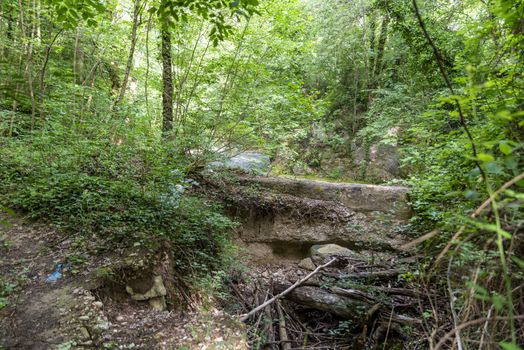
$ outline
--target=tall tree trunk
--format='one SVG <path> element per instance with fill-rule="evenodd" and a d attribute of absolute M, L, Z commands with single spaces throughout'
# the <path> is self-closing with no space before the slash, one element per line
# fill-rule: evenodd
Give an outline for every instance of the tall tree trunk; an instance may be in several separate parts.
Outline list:
<path fill-rule="evenodd" d="M 166 134 L 173 130 L 173 79 L 172 66 L 171 43 L 171 34 L 169 26 L 163 23 L 161 33 L 161 54 L 163 70 L 162 71 L 162 96 L 163 115 L 162 131 Z"/>
<path fill-rule="evenodd" d="M 6 25 L 6 30 L 5 41 L 0 37 L 0 44 L 3 55 L 6 60 L 10 53 L 10 48 L 13 44 L 13 30 L 14 32 L 13 23 L 14 21 L 12 13 L 12 8 L 10 4 L 2 4 L 0 15 L 0 24 L 1 24 L 0 28 L 3 28 L 4 24 L 3 23 L 5 19 Z"/>
<path fill-rule="evenodd" d="M 370 33 L 369 40 L 369 60 L 367 64 L 367 75 L 366 73 L 368 79 L 367 84 L 368 93 L 367 104 L 368 107 L 371 102 L 372 96 L 371 90 L 374 88 L 374 79 L 373 72 L 375 64 L 376 58 L 375 48 L 376 44 L 375 36 L 376 26 L 376 18 L 374 14 L 370 15 L 369 32 Z"/>
<path fill-rule="evenodd" d="M 29 92 L 31 103 L 31 130 L 33 130 L 35 126 L 35 119 L 36 105 L 34 89 L 33 74 L 33 43 L 35 38 L 36 32 L 36 23 L 34 15 L 35 13 L 36 4 L 35 0 L 33 0 L 32 7 L 29 18 L 31 22 L 31 26 L 29 39 L 27 44 L 26 71 L 27 80 Z"/>
<path fill-rule="evenodd" d="M 149 34 L 150 34 L 152 18 L 153 14 L 151 13 L 149 17 L 146 32 L 146 39 L 145 43 L 146 55 L 146 69 L 144 87 L 145 104 L 146 108 L 146 114 L 149 121 L 150 127 L 152 127 L 152 120 L 150 115 L 149 102 L 148 84 L 149 80 L 150 63 L 149 56 Z"/>
<path fill-rule="evenodd" d="M 40 73 L 40 81 L 39 86 L 40 90 L 39 97 L 39 109 L 40 117 L 43 118 L 44 114 L 44 110 L 43 105 L 45 94 L 45 78 L 47 67 L 49 60 L 52 47 L 60 34 L 64 29 L 60 29 L 53 37 L 49 44 L 46 48 L 43 61 L 42 66 Z"/>
<path fill-rule="evenodd" d="M 375 35 L 376 27 L 376 19 L 375 15 L 371 15 L 369 19 L 369 55 L 368 68 L 369 70 L 368 75 L 371 82 L 373 79 L 372 72 L 374 67 L 376 54 L 375 53 L 375 41 L 376 33 Z"/>
<path fill-rule="evenodd" d="M 134 54 L 136 45 L 137 37 L 137 32 L 139 19 L 140 9 L 140 0 L 135 0 L 134 4 L 133 19 L 133 24 L 131 38 L 131 44 L 127 61 L 124 78 L 122 84 L 119 95 L 118 96 L 114 103 L 114 107 L 115 106 L 120 103 L 123 99 L 126 91 L 131 69 L 132 69 Z"/>
<path fill-rule="evenodd" d="M 18 12 L 17 25 L 19 28 L 19 37 L 22 38 L 26 37 L 26 32 L 24 22 L 24 8 L 22 0 L 18 0 Z M 15 113 L 18 111 L 18 101 L 19 95 L 22 91 L 21 90 L 23 86 L 21 80 L 17 79 L 16 85 L 14 93 L 12 109 Z M 18 60 L 18 76 L 22 76 L 23 72 L 23 67 L 24 59 L 26 58 L 24 54 L 24 50 L 20 49 L 19 52 L 20 52 Z M 23 39 L 20 39 L 15 34 L 13 42 L 13 48 L 17 48 L 18 42 L 21 41 L 23 42 Z"/>
<path fill-rule="evenodd" d="M 74 70 L 76 74 L 75 81 L 76 84 L 81 84 L 85 79 L 85 71 L 84 67 L 85 55 L 83 48 L 82 37 L 82 32 L 80 28 L 79 28 L 76 35 L 74 52 L 74 59 L 75 57 L 74 66 Z"/>
<path fill-rule="evenodd" d="M 382 69 L 383 65 L 383 59 L 385 46 L 387 38 L 388 29 L 389 21 L 389 16 L 385 16 L 382 22 L 380 35 L 378 43 L 375 64 L 373 68 L 373 75 L 375 82 Z"/>

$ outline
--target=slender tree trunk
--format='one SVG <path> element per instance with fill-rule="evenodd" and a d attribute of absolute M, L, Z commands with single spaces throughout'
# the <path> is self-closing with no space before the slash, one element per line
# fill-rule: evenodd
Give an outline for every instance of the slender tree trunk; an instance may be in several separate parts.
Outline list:
<path fill-rule="evenodd" d="M 19 28 L 20 38 L 25 38 L 26 32 L 24 22 L 24 8 L 22 0 L 18 0 L 18 12 L 17 25 Z M 13 100 L 12 111 L 17 113 L 18 109 L 18 97 L 21 92 L 22 87 L 22 83 L 17 79 Z M 23 64 L 25 56 L 23 50 L 20 50 L 19 58 L 18 63 L 18 75 L 21 76 L 23 72 Z M 15 34 L 13 42 L 13 47 L 16 48 L 18 44 L 17 36 Z"/>
<path fill-rule="evenodd" d="M 149 94 L 148 90 L 149 78 L 150 65 L 149 54 L 149 37 L 151 26 L 152 18 L 153 14 L 150 14 L 148 21 L 146 32 L 146 39 L 145 43 L 146 55 L 146 69 L 144 86 L 144 90 L 146 110 L 146 114 L 148 118 L 150 126 L 151 128 L 152 126 L 152 121 L 150 113 L 149 102 Z"/>
<path fill-rule="evenodd" d="M 389 21 L 389 17 L 385 15 L 382 22 L 380 35 L 378 43 L 376 57 L 375 64 L 373 68 L 373 76 L 376 84 L 376 79 L 382 70 L 383 64 L 383 59 L 388 30 Z"/>
<path fill-rule="evenodd" d="M 37 0 L 36 5 L 36 37 L 39 43 L 41 43 L 42 39 L 41 28 L 41 5 L 40 0 Z"/>
<path fill-rule="evenodd" d="M 120 103 L 123 99 L 125 95 L 130 74 L 132 68 L 137 38 L 138 21 L 140 12 L 140 0 L 135 0 L 134 4 L 133 19 L 133 24 L 131 38 L 131 44 L 127 61 L 124 78 L 122 84 L 119 95 L 115 101 L 113 107 Z"/>
<path fill-rule="evenodd" d="M 178 82 L 175 97 L 175 105 L 174 118 L 175 122 L 179 124 L 183 118 L 182 111 L 183 111 L 182 106 L 182 96 L 185 91 L 185 86 L 192 68 L 195 61 L 195 55 L 201 39 L 204 34 L 204 22 L 202 22 L 197 39 L 195 41 L 185 74 L 181 74 L 180 78 Z"/>
<path fill-rule="evenodd" d="M 36 23 L 35 16 L 36 6 L 36 2 L 33 0 L 32 17 L 31 15 L 30 19 L 32 23 L 31 31 L 29 39 L 27 46 L 26 71 L 29 91 L 31 102 L 31 130 L 33 130 L 35 125 L 35 121 L 36 103 L 34 91 L 33 67 L 33 43 L 35 38 L 36 32 Z"/>
<path fill-rule="evenodd" d="M 75 38 L 75 42 L 73 50 L 73 60 L 72 64 L 73 72 L 73 78 L 72 82 L 74 86 L 78 83 L 77 72 L 77 59 L 78 49 L 80 37 L 80 28 L 77 28 Z M 76 111 L 77 109 L 77 98 L 75 89 L 73 92 L 72 105 L 71 110 Z M 75 124 L 74 120 L 73 122 L 72 120 L 73 125 Z"/>
<path fill-rule="evenodd" d="M 368 79 L 367 83 L 368 93 L 367 104 L 370 105 L 372 97 L 371 90 L 374 86 L 374 79 L 373 72 L 375 64 L 376 57 L 375 48 L 375 41 L 376 34 L 375 36 L 376 26 L 376 19 L 373 14 L 370 18 L 369 28 L 370 36 L 369 43 L 370 41 L 369 50 L 369 60 L 367 66 L 367 73 Z"/>
<path fill-rule="evenodd" d="M 80 84 L 84 81 L 85 77 L 85 68 L 84 70 L 85 54 L 83 49 L 82 34 L 81 29 L 79 28 L 76 39 L 75 44 L 75 60 L 74 64 L 75 64 L 76 79 L 75 83 Z"/>
<path fill-rule="evenodd" d="M 376 33 L 375 35 L 376 27 L 376 18 L 373 14 L 368 21 L 370 21 L 369 26 L 369 53 L 370 51 L 368 66 L 369 71 L 370 81 L 373 79 L 372 72 L 373 68 L 375 64 L 375 41 Z"/>
<path fill-rule="evenodd" d="M 91 76 L 92 76 L 90 85 L 90 89 L 86 104 L 85 110 L 90 111 L 92 103 L 95 86 L 97 69 L 99 65 L 100 61 L 98 61 L 93 68 Z M 87 77 L 85 82 L 87 82 L 88 77 Z"/>
<path fill-rule="evenodd" d="M 60 34 L 64 29 L 60 29 L 54 36 L 49 44 L 46 48 L 44 56 L 44 59 L 40 73 L 40 77 L 39 86 L 40 90 L 39 97 L 39 112 L 41 118 L 44 114 L 43 108 L 43 104 L 45 95 L 45 77 L 51 51 L 52 47 Z"/>
<path fill-rule="evenodd" d="M 170 29 L 167 24 L 163 24 L 161 31 L 161 43 L 162 73 L 162 95 L 163 117 L 162 130 L 165 135 L 173 130 L 173 75 L 172 70 L 171 39 L 171 34 Z"/>

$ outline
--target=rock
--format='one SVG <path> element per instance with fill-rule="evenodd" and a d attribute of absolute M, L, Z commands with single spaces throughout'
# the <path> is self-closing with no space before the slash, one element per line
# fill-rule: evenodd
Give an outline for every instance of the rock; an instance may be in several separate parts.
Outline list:
<path fill-rule="evenodd" d="M 316 267 L 311 258 L 305 258 L 299 262 L 298 266 L 303 269 L 313 271 Z"/>
<path fill-rule="evenodd" d="M 110 324 L 108 320 L 104 317 L 99 317 L 97 321 L 97 323 L 95 327 L 99 330 L 103 331 L 107 331 L 110 327 Z"/>
<path fill-rule="evenodd" d="M 166 310 L 167 306 L 165 298 L 167 291 L 164 285 L 163 280 L 161 276 L 155 276 L 152 279 L 148 278 L 139 278 L 135 280 L 130 282 L 130 284 L 126 285 L 126 290 L 131 296 L 132 300 L 143 301 L 148 301 L 150 305 L 153 309 L 158 311 L 162 311 Z"/>
<path fill-rule="evenodd" d="M 407 198 L 408 188 L 399 186 L 389 186 L 365 184 L 345 183 L 336 183 L 303 179 L 294 179 L 279 177 L 248 177 L 244 176 L 238 178 L 242 186 L 250 186 L 254 185 L 260 188 L 266 189 L 278 194 L 288 194 L 299 198 L 314 199 L 325 201 L 335 201 L 355 212 L 360 212 L 364 213 L 375 212 L 389 213 L 399 220 L 409 219 L 412 214 Z"/>
<path fill-rule="evenodd" d="M 312 262 L 319 264 L 323 264 L 336 257 L 359 258 L 358 254 L 357 254 L 351 250 L 336 244 L 323 244 L 321 245 L 313 245 L 310 250 L 310 254 Z"/>
<path fill-rule="evenodd" d="M 83 315 L 78 318 L 80 321 L 87 321 L 89 320 L 89 316 L 87 315 Z"/>
<path fill-rule="evenodd" d="M 141 294 L 140 289 L 143 289 L 144 283 L 148 283 L 142 279 L 134 285 L 136 286 L 126 285 L 126 290 L 133 300 L 142 301 L 148 300 L 154 298 L 167 295 L 167 291 L 163 283 L 163 280 L 161 276 L 154 276 L 153 279 L 152 285 L 149 290 L 147 290 Z"/>
<path fill-rule="evenodd" d="M 157 297 L 149 299 L 148 301 L 150 305 L 153 309 L 158 311 L 162 311 L 166 310 L 167 307 L 164 296 L 159 296 L 161 297 Z"/>
<path fill-rule="evenodd" d="M 87 328 L 85 327 L 81 327 L 80 330 L 80 339 L 85 340 L 92 338 Z"/>
<path fill-rule="evenodd" d="M 120 315 L 116 317 L 116 319 L 119 323 L 120 322 L 124 321 L 124 317 Z"/>
<path fill-rule="evenodd" d="M 359 168 L 359 172 L 358 176 L 362 176 L 367 179 L 382 180 L 390 180 L 394 178 L 398 178 L 400 174 L 400 163 L 397 142 L 398 135 L 400 131 L 399 127 L 388 128 L 386 135 L 386 141 L 376 142 L 368 146 L 362 145 L 352 145 L 353 150 L 352 153 L 355 165 Z"/>
<path fill-rule="evenodd" d="M 405 187 L 334 183 L 297 179 L 257 177 L 244 177 L 239 178 L 235 194 L 223 193 L 228 206 L 235 209 L 236 217 L 241 218 L 240 238 L 248 245 L 255 243 L 269 244 L 276 255 L 282 255 L 277 250 L 301 249 L 300 245 L 321 244 L 328 242 L 339 242 L 352 247 L 357 251 L 368 250 L 383 252 L 394 251 L 411 240 L 405 229 L 411 214 L 407 196 L 409 189 Z M 256 185 L 259 191 L 249 193 L 249 200 L 241 195 Z M 255 254 L 262 257 L 269 254 Z"/>
<path fill-rule="evenodd" d="M 103 307 L 103 303 L 99 301 L 97 301 L 93 303 L 93 307 L 94 306 L 98 308 L 102 308 Z"/>

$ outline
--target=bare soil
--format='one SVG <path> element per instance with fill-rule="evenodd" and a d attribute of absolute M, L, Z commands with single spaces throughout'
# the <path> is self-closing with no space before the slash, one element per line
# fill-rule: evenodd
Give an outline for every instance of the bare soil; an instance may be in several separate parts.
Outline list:
<path fill-rule="evenodd" d="M 40 223 L 30 223 L 22 218 L 3 215 L 0 221 L 8 221 L 8 226 L 0 226 L 0 296 L 6 295 L 7 305 L 0 310 L 0 349 L 213 349 L 245 349 L 244 331 L 241 325 L 224 312 L 214 309 L 185 312 L 154 311 L 144 302 L 98 295 L 99 282 L 95 280 L 100 272 L 113 265 L 119 265 L 126 256 L 124 252 L 115 251 L 110 254 L 88 257 L 82 265 L 63 270 L 63 277 L 51 284 L 45 280 L 54 270 L 57 263 L 66 263 L 68 257 L 75 256 L 75 246 L 79 242 L 73 237 L 66 237 L 49 225 Z"/>

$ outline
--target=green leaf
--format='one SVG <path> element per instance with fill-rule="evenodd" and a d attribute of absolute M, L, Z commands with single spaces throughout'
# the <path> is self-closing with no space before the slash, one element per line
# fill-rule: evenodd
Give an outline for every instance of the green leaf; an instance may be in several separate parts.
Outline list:
<path fill-rule="evenodd" d="M 474 220 L 467 218 L 466 220 L 478 228 L 484 230 L 497 233 L 506 238 L 511 239 L 512 235 L 508 232 L 506 231 L 494 224 L 486 223 Z"/>
<path fill-rule="evenodd" d="M 505 297 L 497 293 L 494 293 L 492 297 L 492 302 L 494 306 L 497 311 L 502 311 L 507 303 L 507 301 Z"/>
<path fill-rule="evenodd" d="M 518 257 L 514 256 L 511 258 L 519 267 L 520 268 L 524 270 L 524 260 Z"/>
<path fill-rule="evenodd" d="M 522 348 L 514 343 L 500 342 L 499 345 L 505 350 L 523 350 Z"/>
<path fill-rule="evenodd" d="M 494 157 L 490 154 L 484 153 L 479 153 L 477 156 L 478 159 L 483 162 L 490 162 L 494 161 Z"/>
<path fill-rule="evenodd" d="M 505 153 L 503 154 L 508 155 L 512 153 L 512 147 L 506 143 L 501 143 L 500 142 L 499 147 L 502 153 Z"/>

